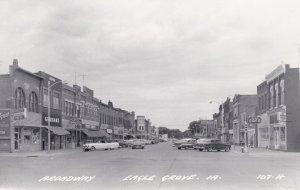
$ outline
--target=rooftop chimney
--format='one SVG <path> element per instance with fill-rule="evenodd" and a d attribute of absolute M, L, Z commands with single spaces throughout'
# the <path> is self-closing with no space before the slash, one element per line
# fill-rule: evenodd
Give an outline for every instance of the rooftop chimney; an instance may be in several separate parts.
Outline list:
<path fill-rule="evenodd" d="M 14 67 L 18 67 L 18 59 L 13 59 L 13 65 Z"/>

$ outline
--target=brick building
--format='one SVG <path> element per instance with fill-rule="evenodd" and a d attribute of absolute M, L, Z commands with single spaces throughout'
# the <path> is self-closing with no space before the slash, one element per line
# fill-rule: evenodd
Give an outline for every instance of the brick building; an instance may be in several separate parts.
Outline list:
<path fill-rule="evenodd" d="M 258 125 L 259 146 L 266 146 L 272 149 L 288 151 L 300 151 L 300 113 L 299 68 L 292 68 L 288 65 L 281 65 L 275 69 L 265 77 L 265 82 L 258 85 L 257 92 L 259 97 L 258 104 L 258 113 L 262 118 L 262 123 Z"/>

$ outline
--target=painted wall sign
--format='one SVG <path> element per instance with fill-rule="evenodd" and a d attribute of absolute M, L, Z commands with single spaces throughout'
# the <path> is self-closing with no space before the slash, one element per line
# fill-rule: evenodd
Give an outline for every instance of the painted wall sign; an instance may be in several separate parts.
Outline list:
<path fill-rule="evenodd" d="M 11 115 L 10 110 L 4 109 L 2 110 L 0 110 L 0 137 L 11 138 L 10 133 L 11 135 L 11 127 L 10 129 L 11 121 Z"/>

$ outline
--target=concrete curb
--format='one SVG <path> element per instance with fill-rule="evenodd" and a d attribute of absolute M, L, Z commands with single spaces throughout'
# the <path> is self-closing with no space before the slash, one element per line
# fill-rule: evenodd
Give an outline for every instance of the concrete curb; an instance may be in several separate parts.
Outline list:
<path fill-rule="evenodd" d="M 28 152 L 15 152 L 11 153 L 5 152 L 0 152 L 0 157 L 42 157 L 53 156 L 69 154 L 80 152 L 83 150 L 81 149 L 77 148 L 79 149 L 71 149 L 57 150 L 53 150 L 49 152 L 47 151 Z"/>

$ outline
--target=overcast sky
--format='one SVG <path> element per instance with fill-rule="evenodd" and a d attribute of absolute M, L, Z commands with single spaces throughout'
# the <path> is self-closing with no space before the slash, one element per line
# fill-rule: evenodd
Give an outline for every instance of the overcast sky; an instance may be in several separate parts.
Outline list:
<path fill-rule="evenodd" d="M 72 86 L 75 81 L 75 75 L 86 75 L 84 85 L 94 90 L 96 97 L 107 103 L 110 99 L 115 106 L 130 111 L 135 111 L 137 115 L 142 115 L 151 120 L 153 125 L 185 130 L 190 122 L 199 118 L 212 119 L 212 114 L 218 110 L 218 104 L 208 104 L 211 100 L 221 102 L 237 93 L 242 94 L 255 94 L 257 85 L 264 80 L 265 76 L 282 63 L 289 64 L 293 67 L 299 67 L 299 53 L 296 45 L 300 43 L 300 1 L 252 0 L 247 1 L 235 0 L 197 0 L 193 1 L 185 0 L 79 0 L 72 0 L 68 1 L 54 0 L 48 1 L 0 0 L 0 65 L 1 73 L 8 73 L 8 67 L 16 57 L 19 61 L 19 66 L 33 72 L 41 70 L 65 80 Z M 77 76 L 78 85 L 83 85 L 82 77 Z"/>

